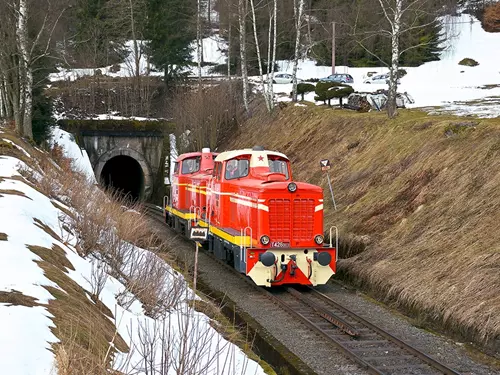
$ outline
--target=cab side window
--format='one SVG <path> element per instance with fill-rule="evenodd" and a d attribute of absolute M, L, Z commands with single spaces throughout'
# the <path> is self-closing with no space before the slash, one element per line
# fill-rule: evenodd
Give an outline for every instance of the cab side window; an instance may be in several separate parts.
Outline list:
<path fill-rule="evenodd" d="M 213 176 L 216 180 L 220 181 L 221 180 L 222 168 L 222 163 L 220 162 L 216 162 L 214 167 Z"/>
<path fill-rule="evenodd" d="M 228 180 L 240 178 L 248 176 L 249 170 L 249 159 L 233 159 L 226 162 L 225 179 Z"/>

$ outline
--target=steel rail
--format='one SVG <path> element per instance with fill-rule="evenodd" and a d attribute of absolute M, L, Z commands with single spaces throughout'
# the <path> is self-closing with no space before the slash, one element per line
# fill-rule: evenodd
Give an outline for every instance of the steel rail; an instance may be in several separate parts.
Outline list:
<path fill-rule="evenodd" d="M 420 359 L 428 365 L 446 375 L 461 375 L 458 372 L 448 367 L 430 356 L 415 348 L 398 338 L 363 318 L 357 314 L 343 306 L 324 294 L 310 287 L 309 290 L 314 294 L 327 303 L 333 306 L 369 329 L 375 332 L 396 345 L 400 348 L 408 352 L 412 355 Z"/>

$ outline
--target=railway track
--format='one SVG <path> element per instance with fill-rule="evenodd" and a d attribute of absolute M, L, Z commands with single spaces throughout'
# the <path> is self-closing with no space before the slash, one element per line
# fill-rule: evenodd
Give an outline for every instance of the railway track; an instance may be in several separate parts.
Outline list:
<path fill-rule="evenodd" d="M 437 374 L 454 375 L 460 375 L 460 373 L 452 369 L 373 324 L 313 288 L 278 288 L 270 290 L 257 286 L 245 275 L 237 273 L 240 277 L 257 291 L 279 305 L 291 315 L 339 349 L 347 356 L 371 374 L 398 375 L 433 375 Z M 157 220 L 164 221 L 162 209 L 158 206 L 145 204 L 146 213 Z M 233 267 L 213 257 L 218 263 L 236 273 Z"/>
<path fill-rule="evenodd" d="M 362 367 L 372 374 L 410 375 L 432 375 L 436 374 L 459 375 L 459 373 L 366 320 L 313 288 L 306 288 L 303 292 L 293 288 L 288 288 L 278 292 L 271 291 L 272 296 L 291 314 L 297 317 L 319 334 L 324 337 Z"/>

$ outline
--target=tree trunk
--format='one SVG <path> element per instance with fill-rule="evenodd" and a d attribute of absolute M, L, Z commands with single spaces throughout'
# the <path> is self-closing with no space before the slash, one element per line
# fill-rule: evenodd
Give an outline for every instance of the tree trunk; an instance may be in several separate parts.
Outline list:
<path fill-rule="evenodd" d="M 268 92 L 270 98 L 271 106 L 274 110 L 274 97 L 273 86 L 272 82 L 274 78 L 274 72 L 276 59 L 277 39 L 277 0 L 273 0 L 273 17 L 272 15 L 273 23 L 273 41 L 272 43 L 273 47 L 273 51 L 271 61 L 267 63 L 270 64 L 270 87 Z"/>
<path fill-rule="evenodd" d="M 16 121 L 16 129 L 21 136 L 32 138 L 32 126 L 31 122 L 32 104 L 32 92 L 33 80 L 32 73 L 29 66 L 30 60 L 28 49 L 28 32 L 27 25 L 28 13 L 27 0 L 19 0 L 19 8 L 17 26 L 18 47 L 20 52 L 19 66 L 19 92 L 20 106 Z"/>
<path fill-rule="evenodd" d="M 33 96 L 33 75 L 30 67 L 27 67 L 26 72 L 24 94 L 24 107 L 23 130 L 23 136 L 31 139 L 33 138 L 32 123 Z"/>
<path fill-rule="evenodd" d="M 229 19 L 228 30 L 228 40 L 227 59 L 227 72 L 228 80 L 231 81 L 231 22 Z"/>
<path fill-rule="evenodd" d="M 252 15 L 252 22 L 256 51 L 260 77 L 260 86 L 265 100 L 266 106 L 269 112 L 272 110 L 268 94 L 266 91 L 265 86 L 263 74 L 261 54 L 260 53 L 260 48 L 257 33 L 257 28 L 254 1 L 250 0 L 251 9 Z"/>
<path fill-rule="evenodd" d="M 201 0 L 197 0 L 197 53 L 198 75 L 198 86 L 201 91 L 202 81 L 202 47 L 201 23 Z"/>
<path fill-rule="evenodd" d="M 402 0 L 396 0 L 396 5 L 394 9 L 391 37 L 391 63 L 389 81 L 389 89 L 386 109 L 389 118 L 393 118 L 398 115 L 396 102 L 397 90 L 397 84 L 399 64 L 399 58 L 400 54 L 399 49 L 399 41 L 401 25 L 402 7 Z"/>
<path fill-rule="evenodd" d="M 245 23 L 246 13 L 245 0 L 238 0 L 238 11 L 239 31 L 240 51 L 242 84 L 243 84 L 243 103 L 246 111 L 249 112 L 248 95 L 248 81 L 246 45 L 246 32 Z"/>
<path fill-rule="evenodd" d="M 295 24 L 296 28 L 296 35 L 294 56 L 293 65 L 293 74 L 292 101 L 297 103 L 297 73 L 299 56 L 300 38 L 302 23 L 302 16 L 304 5 L 304 0 L 294 0 L 294 12 L 296 20 Z"/>

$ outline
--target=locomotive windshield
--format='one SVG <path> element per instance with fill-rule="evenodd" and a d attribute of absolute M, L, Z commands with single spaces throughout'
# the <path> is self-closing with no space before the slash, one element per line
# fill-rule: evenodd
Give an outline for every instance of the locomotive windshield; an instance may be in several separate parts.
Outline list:
<path fill-rule="evenodd" d="M 194 173 L 199 171 L 200 167 L 200 157 L 192 157 L 194 158 L 184 159 L 182 162 L 182 174 L 189 174 Z"/>
<path fill-rule="evenodd" d="M 268 159 L 270 172 L 276 173 L 280 173 L 284 175 L 285 175 L 287 180 L 289 179 L 288 164 L 288 162 L 284 160 L 277 157 L 275 157 L 269 156 Z"/>
<path fill-rule="evenodd" d="M 234 159 L 228 161 L 226 165 L 225 178 L 227 180 L 245 177 L 249 174 L 249 159 Z"/>

